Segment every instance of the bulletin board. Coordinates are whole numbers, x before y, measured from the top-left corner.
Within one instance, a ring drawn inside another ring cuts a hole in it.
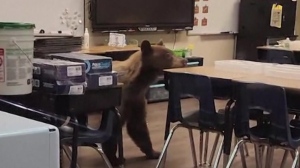
[[[195,35],[216,34],[229,33],[231,34],[238,33],[238,22],[239,6],[240,0],[195,0],[195,6],[194,25],[193,30],[188,31],[188,35]]]
[[[1,0],[0,9],[0,22],[21,22],[34,23],[36,27],[35,31],[35,35],[39,35],[38,33],[41,29],[45,31],[45,34],[55,34],[55,32],[62,31],[61,35],[67,34],[68,35],[79,36],[83,36],[84,32],[84,0]]]

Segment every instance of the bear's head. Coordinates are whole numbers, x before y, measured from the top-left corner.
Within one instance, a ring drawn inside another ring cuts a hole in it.
[[[147,68],[159,71],[162,71],[163,69],[176,68],[185,67],[187,64],[187,60],[183,58],[178,57],[174,55],[173,51],[165,47],[164,46],[163,42],[161,40],[155,45],[151,45],[149,41],[145,40],[141,43],[141,47],[142,61],[143,67],[147,67]]]

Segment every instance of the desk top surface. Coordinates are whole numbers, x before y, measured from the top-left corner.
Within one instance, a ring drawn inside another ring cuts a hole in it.
[[[240,78],[245,76],[248,74],[242,73],[237,73],[239,72],[234,73],[229,71],[219,70],[221,69],[216,69],[215,67],[211,66],[198,66],[196,67],[190,67],[182,68],[168,69],[164,71],[169,72],[171,72],[186,73],[198,75],[202,75],[214,78],[224,79],[231,80],[235,78]]]
[[[252,83],[256,82],[268,84],[283,87],[289,89],[291,89],[300,90],[300,80],[283,78],[277,77],[266,76],[262,74],[253,74],[237,72],[223,71],[225,70],[217,69],[212,66],[204,66],[200,67],[192,67],[182,68],[170,69],[164,70],[168,72],[186,73],[199,75],[203,75],[214,78],[224,79],[231,80],[243,83]]]
[[[300,51],[299,49],[288,49],[283,47],[277,46],[258,46],[257,49],[273,50],[277,50],[292,51]]]
[[[137,46],[130,45],[123,47],[104,46],[93,46],[86,50],[79,51],[82,53],[91,54],[103,54],[109,52],[117,52],[132,51],[139,50],[141,49]]]

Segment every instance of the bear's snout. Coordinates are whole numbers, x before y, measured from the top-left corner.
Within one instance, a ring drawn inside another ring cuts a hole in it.
[[[182,59],[181,61],[183,66],[185,66],[183,67],[187,66],[188,60],[186,59]]]

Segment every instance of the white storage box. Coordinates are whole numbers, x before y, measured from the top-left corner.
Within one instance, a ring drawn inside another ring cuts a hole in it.
[[[250,61],[242,60],[219,60],[214,62],[215,68],[226,71],[234,72],[238,72],[252,74],[263,74],[265,67],[273,65],[270,63],[266,63]]]
[[[279,64],[275,66],[271,66],[265,69],[265,75],[268,76],[282,78],[287,79],[300,80],[300,66],[298,65],[283,64]]]
[[[59,168],[59,133],[58,129],[54,126],[32,120],[0,111],[0,167],[3,168]]]

